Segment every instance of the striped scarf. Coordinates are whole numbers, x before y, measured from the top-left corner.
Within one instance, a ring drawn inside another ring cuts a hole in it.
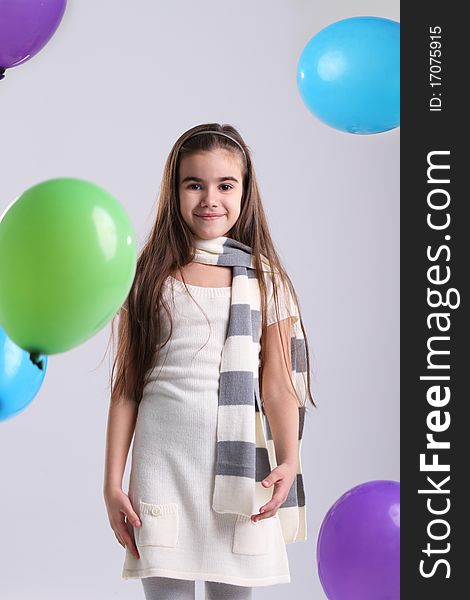
[[[222,351],[218,405],[215,482],[212,503],[213,509],[220,513],[234,513],[249,516],[258,513],[260,507],[271,499],[273,487],[265,488],[260,483],[277,466],[274,444],[268,420],[261,403],[259,391],[259,380],[261,321],[261,298],[257,275],[250,247],[228,237],[220,236],[210,240],[194,237],[195,253],[194,262],[232,267],[232,283],[230,313],[227,335]],[[297,474],[285,501],[278,510],[285,544],[306,540],[306,507],[301,462],[301,447],[305,413],[305,394],[306,354],[304,337],[298,319],[291,327],[291,376],[299,399],[298,464]],[[261,255],[263,273],[271,273],[269,262],[265,256]]]

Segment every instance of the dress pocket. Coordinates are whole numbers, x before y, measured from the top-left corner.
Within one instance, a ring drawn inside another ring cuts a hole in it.
[[[238,514],[234,530],[232,549],[233,553],[239,554],[256,555],[266,554],[272,544],[273,538],[273,519],[277,518],[277,515],[262,519],[254,523],[249,516]]]
[[[163,503],[157,504],[140,501],[140,514],[141,526],[134,529],[136,545],[140,547],[147,546],[159,546],[174,547],[177,545],[179,532],[179,520],[178,505],[175,503]]]

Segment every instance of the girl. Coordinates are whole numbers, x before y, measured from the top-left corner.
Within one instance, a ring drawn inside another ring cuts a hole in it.
[[[249,150],[235,127],[211,123],[194,127],[178,138],[166,162],[155,223],[139,257],[133,285],[119,314],[118,347],[111,375],[112,384],[107,433],[104,495],[109,521],[119,543],[126,548],[122,577],[141,579],[147,600],[194,599],[196,579],[205,580],[206,599],[252,599],[252,587],[291,582],[285,544],[306,539],[306,517],[300,451],[307,398],[316,406],[310,391],[310,359],[296,293],[276,254],[261,201]],[[128,495],[122,489],[122,481],[131,440],[134,435]]]

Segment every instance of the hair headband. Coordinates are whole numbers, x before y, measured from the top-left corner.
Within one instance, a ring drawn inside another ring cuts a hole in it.
[[[188,137],[186,141],[191,138],[197,135],[209,133],[218,134],[216,135],[221,135],[230,139],[238,145],[242,151],[245,158],[245,161],[248,162],[245,150],[241,144],[234,138],[226,133],[215,130],[203,130],[192,134]]]

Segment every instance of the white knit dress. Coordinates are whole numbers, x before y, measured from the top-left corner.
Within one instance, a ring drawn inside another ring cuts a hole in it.
[[[170,276],[165,282],[164,293],[171,310],[173,325],[171,339],[162,350],[144,390],[138,413],[133,443],[128,495],[142,523],[141,528],[128,527],[141,556],[137,560],[126,547],[122,576],[126,579],[159,576],[191,580],[215,581],[244,586],[262,586],[290,582],[288,558],[278,515],[253,523],[249,518],[229,513],[219,514],[211,506],[215,470],[217,417],[220,361],[229,319],[231,287],[205,287],[188,285],[193,301],[182,282]],[[169,331],[169,321],[163,311],[165,340]],[[268,324],[276,320],[272,306],[268,311]]]

